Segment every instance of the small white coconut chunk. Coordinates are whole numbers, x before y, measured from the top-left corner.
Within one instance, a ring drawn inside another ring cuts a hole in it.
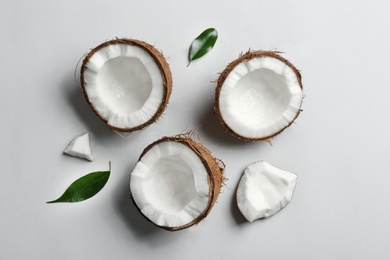
[[[252,164],[247,167],[240,181],[237,191],[237,202],[240,210],[246,219],[250,222],[252,222],[257,219],[270,217],[275,214],[284,207],[291,201],[294,190],[296,186],[297,175],[280,169],[264,161],[260,161]]]
[[[131,175],[130,187],[134,201],[143,214],[150,220],[159,226],[172,227],[182,226],[191,222],[195,219],[207,208],[209,201],[209,190],[208,175],[204,165],[196,153],[184,144],[177,142],[163,142],[152,147],[141,159],[137,164]]]
[[[90,142],[90,137],[88,132],[81,135],[75,137],[69,144],[64,151],[64,153],[65,153],[72,156],[81,158],[86,159],[90,161],[93,161],[92,152]]]

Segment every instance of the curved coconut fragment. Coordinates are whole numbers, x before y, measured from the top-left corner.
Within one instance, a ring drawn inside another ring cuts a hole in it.
[[[91,50],[83,61],[81,69],[81,86],[87,101],[93,110],[106,124],[110,128],[117,131],[126,132],[130,132],[140,130],[156,121],[162,114],[168,103],[172,87],[172,78],[169,66],[162,54],[152,46],[142,41],[124,38],[112,40],[104,43]]]
[[[81,135],[75,137],[68,145],[64,151],[64,153],[72,156],[84,159],[91,161],[93,161],[91,145],[90,144],[90,136],[88,132]]]
[[[294,190],[296,186],[297,175],[280,169],[264,161],[260,161],[252,164],[247,167],[240,181],[237,191],[237,203],[240,210],[246,219],[250,222],[252,222],[257,219],[270,217],[275,214],[284,207],[291,201]]]
[[[208,150],[200,144],[194,141],[187,135],[179,135],[174,137],[164,137],[145,148],[131,175],[130,188],[133,201],[140,212],[150,221],[157,226],[170,231],[185,229],[198,223],[208,215],[216,200],[219,194],[223,180],[223,172],[224,168],[220,166],[220,161],[214,158]]]
[[[303,88],[300,73],[290,62],[279,55],[274,51],[255,51],[246,53],[229,64],[219,77],[217,84],[215,99],[215,111],[223,125],[234,135],[241,139],[249,141],[258,141],[265,140],[280,133],[286,128],[291,125],[300,113],[303,96],[302,90]]]

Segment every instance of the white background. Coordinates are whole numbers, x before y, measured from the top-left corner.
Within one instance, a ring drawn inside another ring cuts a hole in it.
[[[1,0],[0,7],[1,174],[0,187],[0,259],[390,259],[390,172],[389,167],[390,145],[390,91],[389,80],[390,70],[389,1],[337,0],[318,1],[300,0],[216,1],[91,1],[21,1]],[[140,215],[129,198],[129,176],[142,150],[150,143],[163,136],[176,134],[201,125],[199,133],[204,143],[214,154],[225,162],[228,181],[210,215],[196,227],[173,233],[156,228]],[[114,37],[130,37],[147,41],[163,51],[171,66],[174,84],[169,105],[163,117],[155,124],[127,140],[108,130],[88,106],[74,78],[74,71],[80,57],[91,48]],[[212,112],[215,84],[211,83],[231,60],[250,48],[281,51],[302,72],[305,96],[302,113],[294,125],[268,143],[243,143],[226,133]],[[250,223],[245,221],[235,204],[235,190],[245,167],[257,160],[265,160],[274,165],[297,174],[298,182],[293,199],[287,207],[271,218]],[[111,177],[102,191],[88,201],[72,204],[48,204],[44,202],[57,198],[76,179],[89,172],[108,169],[109,159],[113,166]],[[207,27],[215,27],[219,33],[218,41],[211,52],[187,68],[187,51],[192,40]],[[63,151],[71,138],[87,131],[91,132],[94,161],[90,162],[64,155]]]

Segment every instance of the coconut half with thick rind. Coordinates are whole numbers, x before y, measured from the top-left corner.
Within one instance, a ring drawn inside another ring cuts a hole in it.
[[[98,46],[90,51],[83,61],[81,69],[81,86],[87,101],[93,110],[106,124],[110,129],[122,132],[131,132],[140,130],[156,121],[162,114],[168,103],[172,87],[172,78],[170,68],[163,55],[151,45],[145,42],[137,40],[124,38],[108,41]]]
[[[238,207],[246,219],[250,222],[262,218],[267,218],[277,213],[291,201],[296,185],[297,175],[280,169],[264,161],[260,161],[252,164],[247,167],[239,183],[236,194]]]
[[[301,76],[299,72],[290,62],[279,55],[274,51],[255,51],[248,52],[231,62],[221,74],[217,82],[215,101],[215,110],[217,115],[224,126],[236,137],[249,141],[259,141],[268,139],[280,133],[294,122],[301,111],[301,106],[303,97]]]
[[[174,137],[165,137],[151,144],[144,150],[131,175],[130,185],[131,195],[134,203],[143,216],[157,226],[170,231],[174,231],[184,229],[197,224],[208,215],[211,209],[216,201],[220,191],[223,180],[223,174],[224,168],[219,160],[215,159],[207,149],[202,145],[194,141],[187,135],[179,135]]]

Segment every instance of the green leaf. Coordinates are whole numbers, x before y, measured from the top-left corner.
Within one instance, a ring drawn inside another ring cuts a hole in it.
[[[78,179],[71,184],[61,197],[55,200],[46,203],[70,202],[78,202],[83,201],[92,197],[95,195],[104,187],[108,180],[111,172],[111,162],[109,162],[109,171],[103,171],[93,172],[86,175]]]
[[[215,28],[208,28],[199,35],[192,43],[190,47],[189,54],[188,59],[189,57],[189,62],[188,67],[192,61],[197,59],[203,56],[211,50],[214,46],[218,37],[218,34]]]

